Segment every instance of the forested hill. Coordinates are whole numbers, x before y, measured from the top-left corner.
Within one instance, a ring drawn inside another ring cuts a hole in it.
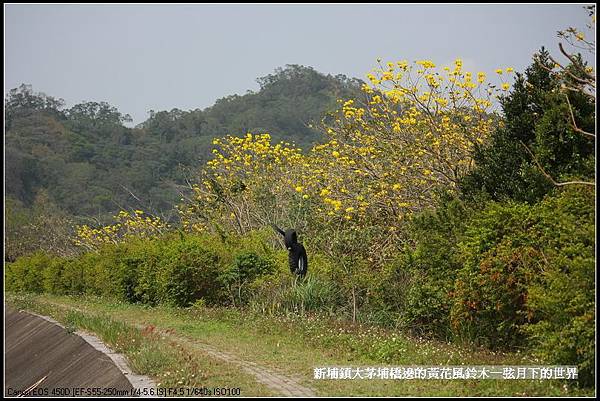
[[[120,209],[142,208],[155,214],[170,210],[178,197],[177,188],[209,155],[212,138],[229,134],[242,135],[248,132],[270,132],[275,140],[282,139],[306,147],[320,138],[320,133],[307,125],[311,122],[319,121],[324,113],[336,107],[336,99],[355,97],[361,81],[340,75],[334,76],[322,74],[309,67],[289,65],[259,79],[260,91],[221,98],[210,108],[191,110],[151,111],[149,119],[132,129],[124,125],[132,119],[109,104],[102,102],[87,102],[65,109],[63,100],[40,93],[25,85],[11,90],[5,99],[5,144],[6,194],[17,207],[30,207],[40,193],[49,202],[73,216],[105,217]]]

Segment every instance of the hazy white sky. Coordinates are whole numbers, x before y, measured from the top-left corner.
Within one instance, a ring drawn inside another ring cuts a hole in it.
[[[361,78],[376,65],[376,60],[429,59],[439,64],[448,64],[458,57],[463,58],[465,68],[491,72],[498,67],[513,67],[520,72],[530,63],[532,54],[543,45],[558,55],[556,31],[571,26],[584,28],[588,18],[582,4],[556,5],[403,5],[146,5],[5,5],[5,92],[23,83],[33,84],[34,90],[65,99],[68,107],[83,101],[106,101],[132,116],[136,125],[146,119],[148,110],[192,109],[209,107],[217,98],[258,89],[255,79],[287,64],[309,65],[321,72]]]

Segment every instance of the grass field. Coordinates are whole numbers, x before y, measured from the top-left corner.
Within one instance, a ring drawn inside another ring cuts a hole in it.
[[[71,330],[80,329],[95,333],[114,349],[126,355],[134,372],[151,376],[163,387],[201,387],[240,388],[240,396],[276,396],[277,392],[261,383],[237,365],[213,357],[198,345],[206,345],[292,378],[321,396],[594,396],[594,389],[580,389],[567,381],[547,380],[318,380],[313,378],[314,368],[329,366],[375,367],[411,365],[532,365],[541,363],[522,353],[499,353],[416,338],[378,327],[355,325],[312,316],[273,317],[229,308],[190,308],[150,307],[123,303],[92,297],[60,297],[44,295],[5,294],[5,302],[16,307],[53,317]]]

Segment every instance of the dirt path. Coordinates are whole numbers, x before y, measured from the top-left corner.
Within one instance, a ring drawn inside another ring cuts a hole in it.
[[[221,351],[210,345],[193,340],[168,333],[165,333],[172,339],[179,342],[200,350],[212,357],[223,361],[237,365],[249,374],[253,375],[257,381],[263,384],[283,396],[295,396],[312,397],[316,396],[314,390],[304,386],[294,379],[286,376],[262,365],[253,362],[242,360],[233,354]]]
[[[219,350],[211,345],[200,341],[176,334],[171,330],[167,330],[157,329],[160,335],[178,343],[200,351],[216,359],[239,366],[245,372],[255,377],[256,381],[260,382],[281,396],[306,397],[315,397],[316,394],[314,390],[301,384],[295,379],[284,375],[268,367],[249,361],[244,360],[233,354]],[[62,309],[66,309],[83,313],[88,313],[85,310],[53,302],[46,302]],[[147,329],[148,326],[140,324],[134,324],[126,322],[141,330]]]

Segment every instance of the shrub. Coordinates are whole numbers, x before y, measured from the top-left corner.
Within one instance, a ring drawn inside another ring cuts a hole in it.
[[[470,221],[463,240],[459,244],[463,264],[456,281],[451,312],[452,328],[455,335],[465,339],[482,343],[492,347],[526,345],[546,363],[579,365],[581,383],[590,383],[594,374],[594,316],[595,303],[594,294],[595,246],[594,225],[594,190],[583,188],[567,188],[549,195],[537,205],[491,203]]]
[[[536,209],[540,222],[536,231],[539,243],[543,245],[542,269],[529,287],[527,297],[528,312],[532,318],[530,322],[524,326],[524,331],[530,338],[533,351],[547,363],[579,365],[579,382],[587,386],[594,382],[595,334],[595,207],[595,199],[593,189],[570,189],[562,192],[558,196],[545,199]]]
[[[588,188],[566,187],[548,194],[540,203],[532,205],[512,201],[501,203],[487,201],[480,206],[464,205],[456,201],[445,202],[434,211],[422,213],[412,220],[411,230],[415,245],[404,252],[395,263],[399,272],[410,271],[410,279],[400,313],[401,323],[412,330],[504,349],[517,346],[530,348],[544,363],[579,365],[581,383],[590,383],[594,373],[594,308],[595,235],[594,228],[594,192]],[[404,276],[400,276],[395,284],[400,285]]]
[[[263,258],[253,252],[244,252],[237,255],[231,265],[220,274],[219,279],[227,289],[231,298],[233,305],[242,305],[247,303],[249,295],[249,287],[257,278],[273,271],[274,265],[272,260]]]
[[[569,118],[570,112],[577,120],[578,128],[594,133],[595,101],[583,93],[571,90],[564,92],[560,87],[565,85],[560,75],[550,71],[555,65],[547,51],[542,48],[534,57],[532,65],[527,68],[524,74],[518,74],[510,94],[500,99],[506,123],[494,131],[489,142],[476,146],[474,154],[475,168],[461,180],[460,186],[464,197],[475,197],[478,192],[483,191],[496,201],[511,200],[534,203],[539,201],[555,187],[539,169],[538,163],[556,180],[582,179],[593,182],[594,174],[594,142],[575,130]],[[574,56],[568,69],[572,71],[582,71],[585,67],[580,58]]]
[[[65,258],[54,257],[49,260],[47,265],[43,272],[43,291],[49,293],[59,295],[63,295],[68,293],[70,289],[65,279],[65,272],[68,262]]]
[[[525,322],[523,317],[526,290],[530,275],[534,273],[536,259],[542,256],[533,247],[530,231],[534,223],[530,217],[530,207],[524,204],[507,204],[489,203],[487,207],[473,218],[466,229],[463,240],[458,244],[462,266],[456,278],[450,314],[453,333],[460,338],[494,347],[502,345],[517,345],[524,339],[518,328]]]
[[[44,271],[53,257],[41,251],[28,256],[24,257],[18,259],[14,262],[7,265],[6,273],[6,289],[11,291],[20,292],[26,292],[41,293],[44,289],[43,281],[44,277]]]
[[[446,198],[444,202],[437,210],[427,211],[415,216],[411,222],[410,230],[412,239],[417,244],[413,247],[405,249],[404,253],[398,260],[400,270],[409,276],[409,282],[406,286],[401,312],[400,321],[401,325],[415,332],[446,339],[451,336],[449,320],[451,301],[451,294],[454,288],[454,281],[462,262],[457,251],[457,245],[471,213],[460,201]]]
[[[218,255],[202,246],[197,239],[189,236],[179,241],[172,241],[165,247],[161,267],[156,278],[160,296],[160,301],[177,306],[188,306],[203,297],[208,302],[218,303],[221,293],[217,278],[219,273],[219,259]]]
[[[122,262],[132,270],[128,275],[127,283],[133,287],[133,293],[130,295],[132,300],[146,304],[155,305],[160,302],[160,289],[157,283],[157,277],[161,268],[164,264],[165,251],[166,245],[163,241],[155,240],[149,241],[140,241],[136,246],[132,246],[132,252]]]

